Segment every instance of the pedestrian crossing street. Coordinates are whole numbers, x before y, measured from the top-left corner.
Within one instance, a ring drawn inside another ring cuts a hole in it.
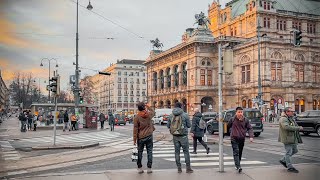
[[[212,150],[211,149],[209,154],[207,154],[205,149],[200,145],[198,145],[197,154],[190,154],[191,163],[193,167],[206,167],[219,166],[219,153],[217,152],[212,152]],[[168,142],[164,142],[160,141],[159,142],[155,142],[153,148],[153,158],[161,158],[161,159],[175,163],[175,159],[174,146],[173,144],[168,144]],[[241,165],[265,165],[268,163],[266,162],[254,160],[249,160],[245,157],[243,157],[241,163]],[[228,154],[224,153],[224,165],[227,166],[234,166],[233,155]],[[118,144],[113,147],[117,148],[121,148],[128,147],[134,148],[133,144],[129,141],[128,143],[124,143]],[[185,161],[182,149],[181,148],[180,155],[180,160],[182,164]],[[189,148],[190,152],[194,151],[193,150],[192,144]],[[144,155],[142,156],[146,157],[146,149],[144,151]]]
[[[56,144],[61,145],[74,145],[88,143],[88,142],[93,143],[99,143],[99,145],[104,146],[109,146],[110,143],[115,143],[115,142],[119,143],[129,141],[131,137],[125,135],[118,132],[112,132],[105,130],[103,131],[93,132],[74,134],[65,134],[57,136],[56,137]],[[41,137],[24,139],[20,139],[13,142],[15,146],[22,147],[28,147],[43,146],[53,144],[53,136],[49,137]]]
[[[15,148],[13,148],[9,141],[0,141],[0,143],[1,153],[0,153],[3,160],[7,161],[8,160],[18,160],[20,159],[20,155],[18,151],[15,150]]]

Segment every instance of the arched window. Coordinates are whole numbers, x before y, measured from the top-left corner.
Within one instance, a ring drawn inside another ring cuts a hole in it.
[[[170,88],[171,88],[171,79],[170,68],[168,68],[166,72],[167,80],[167,87]]]
[[[252,100],[250,98],[248,101],[248,108],[252,108]]]
[[[301,112],[304,112],[305,110],[305,100],[304,99],[300,99],[300,102]]]
[[[164,89],[164,72],[162,69],[160,72],[160,88],[163,89]]]
[[[299,113],[299,100],[297,98],[295,101],[295,112],[298,113]]]
[[[317,110],[317,100],[313,100],[313,110]]]
[[[182,81],[183,85],[187,85],[187,65],[185,62],[182,66],[182,78],[183,76]]]
[[[247,107],[246,100],[242,100],[242,107],[245,108]]]
[[[275,110],[274,103],[274,101],[276,100],[272,99],[270,101],[270,108],[271,110]]]
[[[179,85],[179,77],[178,66],[177,64],[174,68],[174,83],[175,87],[178,87]]]

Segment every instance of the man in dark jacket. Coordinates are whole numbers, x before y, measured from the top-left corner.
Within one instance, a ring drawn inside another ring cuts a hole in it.
[[[101,129],[104,129],[104,123],[106,119],[104,114],[101,112],[99,116],[99,120],[101,125]]]
[[[134,120],[133,139],[134,145],[138,144],[138,158],[137,163],[138,169],[138,173],[142,173],[144,172],[142,168],[142,157],[144,146],[146,146],[147,152],[147,160],[148,158],[147,166],[148,168],[147,173],[152,173],[152,161],[153,155],[152,157],[153,145],[153,132],[155,129],[153,125],[152,118],[154,115],[154,110],[150,108],[142,102],[141,102],[139,103],[138,104],[138,113],[135,117]]]
[[[200,126],[200,121],[202,117],[202,113],[200,113],[198,108],[195,108],[195,114],[193,115],[192,124],[190,132],[192,137],[193,137],[193,150],[192,154],[197,154],[197,141],[199,141],[205,148],[208,155],[210,150],[210,149],[207,145],[203,140],[204,134],[205,129],[201,129]]]
[[[297,125],[293,117],[294,112],[292,108],[288,107],[287,106],[284,110],[284,111],[279,120],[279,137],[278,141],[283,143],[286,151],[286,153],[282,159],[281,158],[280,163],[286,168],[288,168],[288,172],[298,173],[299,171],[293,167],[292,163],[291,162],[291,156],[292,156],[298,152],[297,144],[302,142],[301,135],[300,137],[299,131],[304,129],[303,128],[303,127]]]
[[[27,119],[28,123],[27,125],[28,127],[28,131],[30,131],[33,123],[33,117],[30,111],[27,113],[27,117],[28,121]]]
[[[68,128],[69,124],[69,117],[68,110],[66,110],[63,116],[63,123],[64,121],[63,131],[66,131],[64,130],[69,129],[70,132],[70,128]]]
[[[180,116],[182,123],[181,127],[182,129],[181,134],[173,135],[173,140],[175,151],[175,158],[176,164],[178,168],[178,173],[182,173],[180,158],[180,151],[181,147],[182,147],[184,154],[186,166],[186,172],[189,173],[193,173],[193,171],[191,168],[190,156],[189,149],[188,134],[188,130],[191,126],[190,120],[188,114],[184,112],[181,108],[182,108],[182,104],[178,101],[175,105],[175,107],[172,112],[167,123],[167,127],[171,130],[171,125],[173,121],[174,120]]]
[[[19,118],[21,125],[21,132],[26,132],[27,117],[27,116],[26,112],[21,112],[19,116]]]
[[[249,121],[249,120],[244,117],[243,112],[243,108],[239,107],[236,108],[236,113],[235,117],[231,119],[228,123],[228,128],[232,128],[231,131],[230,138],[231,136],[231,142],[233,150],[233,154],[236,170],[241,174],[242,170],[240,163],[242,155],[243,148],[245,142],[246,132],[248,132],[250,137],[250,142],[253,142],[253,130]]]
[[[108,114],[108,119],[111,131],[114,131],[115,119],[111,111],[109,111]]]

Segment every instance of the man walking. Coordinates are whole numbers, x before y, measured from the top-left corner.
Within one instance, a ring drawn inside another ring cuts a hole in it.
[[[137,162],[138,172],[140,174],[144,172],[142,168],[142,158],[144,146],[146,146],[147,152],[147,160],[148,158],[147,164],[148,170],[147,168],[147,173],[152,173],[152,161],[153,157],[152,153],[153,149],[153,132],[155,129],[153,125],[152,118],[154,115],[154,110],[150,109],[148,105],[146,105],[142,102],[141,102],[139,103],[138,104],[138,113],[134,119],[133,140],[135,146],[137,143],[138,151],[138,158]]]
[[[288,168],[287,171],[289,172],[298,173],[299,171],[293,167],[292,163],[291,162],[291,157],[298,152],[297,145],[298,143],[302,143],[302,141],[301,137],[299,133],[300,130],[303,130],[303,127],[297,125],[293,117],[294,112],[292,108],[287,106],[284,110],[284,112],[279,120],[279,142],[283,142],[285,149],[286,152],[284,156],[279,162],[286,168]]]
[[[175,159],[178,170],[178,173],[182,173],[180,158],[180,148],[182,147],[184,154],[185,161],[186,165],[186,173],[193,173],[193,171],[191,168],[190,155],[189,151],[188,130],[191,126],[190,120],[188,114],[186,113],[181,109],[182,105],[180,102],[177,102],[170,116],[168,121],[167,126],[170,130],[170,132],[173,136],[173,140],[175,151]]]
[[[69,129],[70,132],[70,128],[68,128],[69,123],[69,119],[68,110],[66,110],[63,116],[63,123],[64,121],[63,131],[66,131],[64,130]]]
[[[240,163],[242,155],[244,144],[245,142],[246,132],[249,132],[250,142],[253,142],[253,130],[249,121],[249,120],[244,117],[243,112],[243,108],[239,107],[236,108],[236,113],[235,117],[231,119],[228,123],[228,129],[231,128],[231,134],[230,134],[234,160],[236,170],[241,174],[242,170]]]
[[[201,114],[198,108],[195,108],[195,114],[193,115],[192,124],[190,132],[192,137],[193,137],[193,150],[192,154],[197,154],[197,141],[198,141],[203,145],[206,150],[206,153],[209,154],[210,149],[207,145],[203,140],[204,134],[206,127],[200,127],[200,122],[202,118],[202,112]]]
[[[104,114],[101,112],[99,116],[99,120],[101,125],[101,129],[104,129],[104,123],[106,119]]]
[[[109,111],[108,114],[108,119],[111,131],[115,131],[114,130],[115,119],[111,111]]]

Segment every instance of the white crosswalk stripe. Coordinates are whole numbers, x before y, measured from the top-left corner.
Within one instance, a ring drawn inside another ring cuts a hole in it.
[[[21,158],[19,152],[15,150],[10,143],[11,142],[5,141],[0,141],[1,155],[3,160],[7,161],[10,160],[19,160]]]
[[[112,143],[118,142],[119,143],[129,141],[131,137],[121,134],[117,132],[103,131],[99,131],[101,132],[95,132],[76,134],[68,134],[56,136],[56,143],[62,145],[75,144],[88,143],[86,142],[98,143],[103,146],[108,146]],[[15,146],[16,145],[22,147],[29,147],[42,146],[49,145],[53,143],[53,137],[38,137],[36,138],[21,139],[14,141]]]

